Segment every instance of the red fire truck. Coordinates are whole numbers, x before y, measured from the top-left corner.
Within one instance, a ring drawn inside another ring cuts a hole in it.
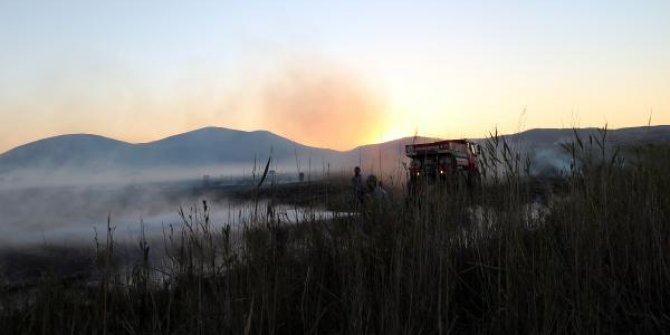
[[[459,140],[447,140],[429,143],[406,145],[406,156],[411,159],[408,170],[410,186],[416,185],[417,183],[422,181],[431,183],[441,181],[453,181],[464,176],[468,186],[473,187],[479,185],[481,179],[479,157],[481,149],[479,144],[463,139]]]

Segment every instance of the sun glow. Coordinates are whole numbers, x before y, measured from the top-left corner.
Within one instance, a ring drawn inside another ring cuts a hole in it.
[[[390,130],[383,133],[380,139],[382,143],[383,142],[389,141],[397,139],[411,135],[409,134],[408,134],[402,130],[396,128],[391,130]]]

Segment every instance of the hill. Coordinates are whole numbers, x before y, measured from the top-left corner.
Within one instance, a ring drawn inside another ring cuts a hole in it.
[[[348,151],[340,151],[307,146],[267,131],[244,131],[225,128],[208,127],[146,143],[133,144],[95,135],[81,134],[65,135],[48,138],[20,146],[0,155],[0,182],[10,180],[28,180],[64,178],[83,180],[87,178],[116,178],[131,179],[162,175],[166,178],[177,176],[197,177],[202,174],[238,174],[250,172],[256,161],[260,166],[272,152],[273,168],[281,171],[310,170],[348,171],[353,165],[360,165],[366,171],[388,173],[402,173],[404,159],[404,145],[415,142],[428,142],[436,139],[420,137],[408,137],[378,144],[364,145]],[[530,153],[539,166],[537,171],[560,170],[565,164],[559,144],[573,140],[576,133],[585,140],[590,136],[600,136],[596,128],[577,129],[533,129],[519,133],[501,136],[517,150]],[[608,140],[613,144],[642,143],[670,143],[670,126],[654,126],[617,129],[608,131]],[[481,143],[486,139],[473,139]]]

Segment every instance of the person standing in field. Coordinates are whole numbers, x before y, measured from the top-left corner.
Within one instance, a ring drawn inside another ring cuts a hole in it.
[[[367,191],[366,196],[372,200],[386,200],[388,197],[387,191],[383,188],[381,180],[379,182],[377,178],[373,173],[367,177]]]
[[[373,195],[374,198],[384,200],[388,200],[388,193],[384,187],[382,181],[380,181],[382,180],[378,181],[377,185],[374,190]]]
[[[364,199],[365,193],[365,189],[361,174],[361,170],[359,166],[354,167],[354,175],[351,180],[353,195],[355,200],[358,204],[362,204]]]

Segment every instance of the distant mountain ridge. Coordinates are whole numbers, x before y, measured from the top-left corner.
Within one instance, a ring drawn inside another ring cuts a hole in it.
[[[294,161],[296,153],[313,151],[319,155],[330,158],[339,153],[333,150],[309,147],[266,131],[243,131],[224,128],[208,127],[146,143],[133,144],[95,135],[79,134],[58,136],[41,140],[20,146],[0,155],[0,173],[6,173],[18,169],[93,169],[168,167],[190,167],[217,164],[233,164],[253,162],[255,158],[261,160],[269,156],[272,150],[272,157],[279,162]]]
[[[73,134],[71,135],[61,135],[40,140],[20,146],[6,152],[0,156],[0,173],[6,172],[18,168],[29,168],[35,166],[43,166],[56,167],[66,165],[89,165],[94,156],[98,156],[100,152],[104,152],[109,155],[130,148],[132,144],[112,139],[97,135],[83,134]]]
[[[17,147],[0,155],[0,177],[19,172],[27,174],[33,171],[39,173],[59,173],[92,174],[121,170],[128,174],[155,169],[193,169],[201,167],[215,167],[222,170],[236,166],[243,166],[250,169],[254,162],[264,162],[271,154],[274,166],[280,166],[288,169],[349,168],[354,165],[360,165],[371,170],[375,167],[399,169],[404,158],[404,145],[415,142],[426,142],[436,139],[421,137],[407,137],[378,144],[364,145],[348,151],[341,151],[307,146],[264,130],[246,131],[225,128],[207,127],[151,142],[134,144],[96,135],[82,134],[64,135],[43,139]],[[577,129],[532,129],[516,134],[502,135],[507,141],[530,147],[547,148],[558,147],[554,144],[572,140],[576,132],[581,137],[596,136],[599,131],[595,128]],[[670,126],[654,126],[616,129],[608,131],[608,138],[615,143],[652,142],[670,143]],[[481,142],[485,139],[473,139]]]
[[[575,134],[586,139],[589,135],[594,136],[601,136],[602,129],[598,128],[590,127],[588,128],[579,128],[575,129],[569,128],[540,128],[532,129],[515,134],[507,135],[502,135],[506,138],[524,142],[531,142],[539,144],[552,144],[574,140]],[[610,129],[606,131],[606,137],[611,140],[613,144],[626,143],[637,143],[641,142],[660,143],[670,142],[670,125],[661,125],[657,126],[631,127],[616,129]]]

